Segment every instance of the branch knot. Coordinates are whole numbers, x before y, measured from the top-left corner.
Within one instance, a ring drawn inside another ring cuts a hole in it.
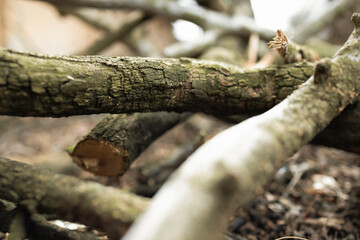
[[[314,82],[317,84],[324,82],[331,74],[331,59],[327,58],[323,58],[325,59],[321,59],[317,64],[315,68],[314,77]]]
[[[351,19],[353,22],[356,28],[360,28],[360,13],[354,13],[351,18]]]

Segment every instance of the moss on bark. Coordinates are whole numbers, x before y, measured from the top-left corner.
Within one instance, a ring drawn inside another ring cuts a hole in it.
[[[141,113],[114,115],[108,116],[95,126],[88,135],[77,144],[71,155],[75,163],[84,169],[98,175],[109,176],[122,175],[128,169],[130,165],[150,143],[162,134],[175,125],[186,118],[190,114],[182,114],[162,112],[157,112],[153,113]]]
[[[123,113],[153,111],[200,111],[215,114],[229,114],[264,111],[282,100],[307,79],[313,73],[313,65],[309,63],[304,63],[247,71],[231,65],[208,61],[198,61],[186,58],[174,59],[161,59],[126,57],[73,57],[67,56],[57,57],[35,54],[14,52],[10,50],[0,49],[0,114],[23,116],[51,116],[55,117],[84,114],[105,113]]]
[[[55,213],[59,218],[71,221],[77,221],[87,225],[99,228],[107,232],[113,238],[117,239],[126,231],[128,227],[146,208],[148,204],[146,199],[115,188],[105,187],[97,183],[85,182],[73,177],[69,177],[43,170],[21,163],[1,158],[0,159],[0,198],[17,203],[28,209],[30,213]]]

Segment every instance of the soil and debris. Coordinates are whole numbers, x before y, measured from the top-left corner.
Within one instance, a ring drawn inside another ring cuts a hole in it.
[[[360,155],[353,154],[342,151],[321,146],[307,145],[289,160],[287,165],[280,169],[264,193],[255,199],[247,209],[239,209],[229,221],[228,231],[224,233],[224,239],[242,240],[249,239],[309,239],[313,240],[328,239],[339,239],[356,240],[360,239]],[[125,175],[118,179],[109,179],[101,177],[96,177],[76,167],[66,153],[64,149],[74,144],[105,116],[86,116],[56,119],[32,118],[0,117],[0,156],[39,165],[64,174],[75,175],[83,179],[100,182],[104,184],[122,188],[149,197],[153,196],[167,178],[197,147],[220,131],[227,128],[231,124],[198,114],[173,129],[160,138],[144,152]],[[0,232],[0,239],[6,235]]]
[[[346,239],[351,240],[360,239],[360,156],[335,149],[307,145],[300,150],[277,174],[264,194],[256,198],[248,209],[239,209],[229,226],[229,236],[233,239],[275,239],[288,236],[286,239],[294,239],[289,236],[295,236],[313,240],[328,239]]]

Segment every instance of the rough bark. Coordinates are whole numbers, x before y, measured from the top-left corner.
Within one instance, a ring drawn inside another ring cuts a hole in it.
[[[16,207],[14,204],[0,199],[0,231],[5,232],[9,232],[11,221],[12,223],[12,220],[15,216],[15,211],[13,211]]]
[[[6,115],[29,116],[62,116],[103,113],[122,113],[152,111],[201,111],[218,115],[248,112],[260,112],[268,109],[283,99],[307,79],[313,73],[313,65],[309,63],[302,63],[247,71],[231,65],[208,61],[199,61],[186,58],[174,59],[160,59],[129,57],[90,57],[50,56],[26,53],[21,53],[0,48],[0,114]]]
[[[317,64],[314,76],[309,79],[307,83],[282,102],[262,115],[252,118],[221,133],[206,143],[188,159],[162,188],[154,198],[149,208],[135,223],[124,238],[125,240],[140,239],[154,240],[169,239],[219,239],[221,231],[230,214],[239,206],[245,206],[258,194],[279,168],[285,164],[287,159],[320,132],[350,103],[356,100],[360,91],[360,14],[354,14],[352,18],[355,25],[355,30],[345,44],[333,58]]]
[[[148,201],[144,198],[139,197],[130,193],[109,187],[105,187],[97,183],[85,182],[77,178],[64,176],[30,166],[22,163],[0,158],[0,198],[17,203],[28,209],[30,213],[49,213],[56,214],[59,218],[71,221],[75,221],[104,230],[113,238],[118,238],[126,231],[129,226],[148,205]]]
[[[168,155],[147,163],[140,164],[129,169],[128,173],[119,181],[127,183],[130,176],[133,176],[130,186],[127,186],[127,190],[142,196],[151,197],[155,194],[174,171],[199,147],[218,133],[231,126],[231,124],[224,122],[212,117],[201,114],[194,114],[186,120],[181,129],[192,129],[191,137],[183,141],[172,148],[171,153]]]
[[[79,57],[52,57],[34,54],[18,53],[10,50],[0,49],[0,114],[24,116],[64,116],[81,114],[108,113],[113,113],[174,110],[181,111],[201,111],[218,115],[234,113],[258,113],[268,109],[286,97],[307,79],[313,73],[313,65],[309,63],[300,63],[255,70],[245,70],[229,65],[206,61],[199,61],[183,58],[178,60],[172,59],[131,58]],[[327,136],[332,138],[321,138],[321,143],[339,148],[358,152],[359,129],[357,113],[350,113],[360,107],[356,104],[346,117],[339,116],[334,124],[330,126]]]
[[[327,128],[318,135],[316,137],[311,143],[315,144],[319,144],[340,149],[351,152],[360,154],[360,127],[359,123],[360,115],[360,106],[359,101],[355,103],[350,105],[342,112],[340,116],[336,117]]]
[[[186,118],[190,114],[184,114],[161,112],[153,113],[136,113],[129,115],[124,114],[120,115],[111,115],[107,117],[94,127],[89,134],[76,145],[71,155],[75,163],[84,169],[97,175],[110,176],[122,175],[128,169],[130,165],[150,143],[162,134],[175,125]]]

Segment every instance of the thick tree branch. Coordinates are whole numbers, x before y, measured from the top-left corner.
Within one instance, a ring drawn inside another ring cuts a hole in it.
[[[256,33],[266,40],[270,40],[274,33],[271,31],[257,26],[251,18],[244,16],[231,17],[221,13],[205,9],[199,6],[195,7],[194,6],[188,7],[179,4],[175,1],[162,1],[140,0],[124,0],[120,1],[114,0],[58,0],[40,0],[60,6],[64,6],[68,5],[73,6],[91,7],[111,9],[118,8],[125,8],[138,10],[142,10],[149,13],[167,16],[171,18],[188,20],[197,24],[205,28],[212,27],[216,27],[224,30],[230,32],[248,36],[252,33]]]
[[[99,228],[109,233],[112,238],[119,238],[126,231],[128,227],[147,206],[149,202],[145,199],[124,191],[119,190],[109,187],[105,187],[96,183],[86,182],[76,178],[64,176],[30,166],[22,163],[0,158],[0,198],[17,203],[25,207],[32,213],[54,213],[60,218],[71,221],[77,221],[87,225]]]
[[[217,114],[260,112],[268,109],[286,97],[308,78],[313,71],[313,65],[309,63],[294,64],[257,70],[245,70],[229,65],[206,61],[199,61],[183,58],[179,60],[171,59],[132,58],[78,57],[52,57],[41,55],[21,53],[0,49],[0,114],[26,116],[63,116],[79,114],[106,113],[113,113],[173,110],[182,111],[200,111]],[[343,129],[341,138],[337,141],[322,138],[321,142],[357,152],[357,138],[359,130],[358,124],[347,124],[358,120],[352,117],[352,112],[360,107],[351,110],[346,118],[339,117],[336,124],[329,130],[333,132],[339,132],[339,125]],[[346,133],[353,133],[351,139],[346,137]],[[339,134],[333,134],[332,139]]]
[[[313,138],[329,124],[345,107],[359,96],[360,86],[360,14],[354,14],[352,19],[355,25],[355,30],[345,44],[333,58],[317,64],[315,74],[308,80],[306,84],[282,102],[267,112],[228,129],[207,142],[186,161],[156,195],[149,208],[132,227],[124,239],[129,240],[146,239],[150,240],[173,239],[219,239],[220,233],[229,216],[236,207],[248,204],[256,194],[260,193],[263,187],[280,167],[284,165],[287,159]]]
[[[75,163],[84,169],[98,175],[111,176],[122,175],[128,169],[130,165],[141,153],[149,145],[158,137],[172,127],[186,118],[189,114],[184,114],[161,112],[155,112],[153,113],[136,113],[129,115],[124,114],[118,115],[111,115],[105,118],[92,129],[90,133],[79,142],[74,149],[71,155]]]
[[[274,67],[258,70],[247,71],[231,65],[208,61],[199,61],[186,58],[174,59],[161,59],[126,57],[73,57],[63,56],[53,57],[37,54],[21,53],[0,48],[0,114],[6,115],[29,116],[61,116],[102,113],[121,113],[151,111],[200,111],[216,114],[232,114],[246,112],[257,112],[266,110],[282,100],[307,79],[313,73],[313,65],[309,63],[302,63],[291,65]]]
[[[334,1],[327,11],[322,14],[321,14],[315,19],[312,22],[305,25],[300,25],[299,29],[296,30],[296,35],[294,41],[298,42],[299,43],[303,43],[316,34],[322,30],[331,23],[344,12],[353,8],[358,4],[358,0],[340,0],[338,1]]]

